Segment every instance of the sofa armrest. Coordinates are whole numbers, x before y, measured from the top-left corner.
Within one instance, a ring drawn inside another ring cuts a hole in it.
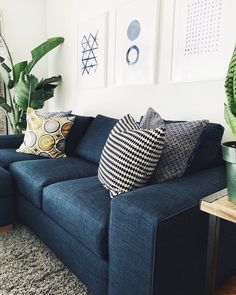
[[[112,200],[111,207],[109,234],[109,295],[116,295],[120,294],[125,295],[135,294],[138,295],[150,295],[157,291],[156,272],[157,267],[156,263],[158,234],[158,229],[161,223],[165,222],[171,218],[199,205],[199,200],[204,197],[226,187],[225,166],[205,170],[185,176],[181,178],[163,183],[148,186],[122,195]],[[188,294],[180,291],[178,294]],[[161,271],[162,267],[157,269]],[[173,240],[173,248],[175,246]],[[172,278],[168,278],[170,282]],[[167,266],[163,265],[164,269]],[[190,225],[186,224],[186,227]]]
[[[2,135],[4,136],[0,136],[0,149],[15,149],[19,147],[23,141],[24,135]]]

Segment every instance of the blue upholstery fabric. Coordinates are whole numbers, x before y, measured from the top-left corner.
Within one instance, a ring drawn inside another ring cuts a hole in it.
[[[78,239],[95,254],[105,259],[107,255],[107,240],[110,206],[111,198],[109,197],[109,193],[101,184],[96,176],[76,180],[72,180],[50,185],[44,189],[43,194],[42,209],[46,214]]]
[[[160,223],[158,227],[156,247],[156,251],[154,281],[155,281],[154,290],[155,294],[176,295],[188,294],[195,295],[202,295],[204,287],[206,266],[207,240],[208,236],[208,214],[203,213],[199,210],[199,206],[195,206],[194,208],[184,211],[179,214],[167,219]],[[236,225],[222,220],[220,234],[220,247],[218,255],[217,282],[218,286],[234,274],[233,269],[236,264],[236,256],[234,255],[236,244]],[[171,277],[171,284],[169,283]]]
[[[73,179],[76,179],[84,177],[93,176],[97,174],[97,165],[79,158],[74,158],[70,158],[45,160],[17,162],[10,165],[10,170],[12,174],[17,185],[18,190],[29,200],[37,206],[41,208],[42,191],[45,186],[62,181]]]
[[[79,143],[75,150],[75,155],[98,164],[100,160],[101,154],[104,146],[111,130],[118,121],[119,120],[99,115],[93,120],[93,121],[87,130],[85,134]]]
[[[189,168],[188,172],[192,172],[210,168],[219,165],[223,163],[222,156],[221,147],[221,143],[224,131],[224,127],[219,124],[211,123],[209,123],[201,136],[199,145],[198,146],[193,155],[193,158],[191,166]]]
[[[15,149],[0,149],[0,167],[2,167],[6,169],[8,169],[10,164],[14,163],[14,162],[30,160],[43,159],[42,157],[34,155],[18,153]]]
[[[74,123],[66,139],[66,154],[70,156],[72,155],[76,147],[81,139],[85,133],[87,129],[93,120],[93,118],[92,117],[78,116],[76,114]]]
[[[89,287],[93,294],[99,295],[103,295],[107,294],[108,284],[108,263],[95,255],[76,238],[51,219],[45,215],[43,211],[34,206],[31,202],[27,201],[24,197],[18,196],[16,197],[17,204],[17,209],[18,215],[21,221],[29,226],[49,248],[53,250],[58,257],[76,274],[83,283]]]
[[[13,205],[12,196],[8,196],[10,197],[1,198],[0,201],[0,227],[3,226],[12,224],[13,218]]]
[[[6,170],[2,168],[0,168],[0,226],[2,226],[7,225],[12,223],[13,214],[12,201],[12,193],[13,195],[12,186],[12,178],[10,173]]]
[[[2,135],[4,136],[0,136],[0,149],[8,149],[6,148],[16,149],[20,146],[23,141],[24,135]]]
[[[10,173],[6,170],[0,167],[0,199],[7,197],[12,195],[12,178]]]
[[[159,227],[162,222],[167,222],[167,220],[194,208],[199,206],[199,199],[226,187],[225,166],[194,173],[165,183],[153,185],[130,192],[113,199],[111,203],[111,210],[109,232],[109,294],[116,295],[120,294],[125,295],[134,294],[139,295],[157,294],[158,284],[160,283],[157,271],[158,267],[154,263],[157,254],[156,250],[158,246],[159,236]],[[171,251],[176,251],[176,256],[181,256],[182,268],[185,275],[189,271],[188,266],[193,263],[192,268],[194,269],[196,263],[204,263],[204,261],[198,261],[192,256],[185,255],[181,251],[180,246],[179,241],[182,233],[179,230],[179,239],[173,239],[170,247]],[[185,284],[169,284],[167,292],[161,292],[158,294],[192,294],[192,286],[188,285],[187,278]],[[191,231],[191,220],[189,220],[190,228],[186,222],[182,225]],[[165,264],[171,269],[173,261],[165,261]],[[176,278],[175,282],[178,282],[178,274],[181,279],[181,273],[175,273]],[[201,226],[195,230],[201,230]],[[195,280],[198,282],[198,275]],[[155,278],[158,281],[154,284]],[[166,234],[168,237],[168,230]],[[187,237],[184,235],[183,239]]]
[[[212,168],[223,164],[221,148],[221,143],[224,132],[224,128],[222,125],[215,123],[208,123],[200,138],[200,140],[192,156],[190,164],[185,174],[195,172],[200,170]],[[169,120],[165,121],[166,124],[173,123],[184,122],[182,121],[176,121]]]

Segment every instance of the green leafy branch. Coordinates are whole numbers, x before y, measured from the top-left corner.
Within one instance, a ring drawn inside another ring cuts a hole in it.
[[[0,96],[0,105],[5,111],[13,133],[22,133],[26,126],[26,111],[29,106],[35,109],[39,109],[43,107],[45,102],[49,99],[54,96],[54,90],[61,81],[62,79],[60,75],[45,79],[38,80],[38,78],[30,73],[39,60],[49,52],[64,42],[64,37],[55,37],[49,39],[31,51],[32,60],[30,62],[24,61],[14,64],[10,51],[4,38],[0,34],[0,38],[5,46],[7,56],[5,57],[0,56],[0,75],[5,86],[6,92],[6,97]],[[9,66],[6,61],[6,60],[9,60]]]

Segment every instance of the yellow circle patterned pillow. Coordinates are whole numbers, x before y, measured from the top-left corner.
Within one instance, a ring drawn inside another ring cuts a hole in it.
[[[24,139],[24,141],[19,148],[17,152],[29,154],[33,154],[45,157],[54,158],[59,158],[66,157],[65,152],[65,142],[66,138],[70,131],[76,117],[69,115],[48,117],[50,116],[43,115],[39,112],[28,107],[27,114],[27,127]]]

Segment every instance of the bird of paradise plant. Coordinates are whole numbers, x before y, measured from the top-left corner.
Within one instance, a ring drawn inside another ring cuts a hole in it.
[[[32,107],[34,109],[39,109],[43,107],[45,102],[52,97],[53,97],[55,89],[62,79],[60,75],[40,80],[34,75],[31,72],[38,61],[50,51],[64,42],[64,37],[55,37],[49,39],[31,51],[32,61],[24,61],[14,64],[9,48],[4,38],[0,34],[0,38],[5,48],[6,56],[0,56],[0,77],[4,84],[4,95],[0,97],[0,107],[4,109],[11,129],[12,133],[17,134],[21,134],[26,127],[26,111],[28,107]]]

